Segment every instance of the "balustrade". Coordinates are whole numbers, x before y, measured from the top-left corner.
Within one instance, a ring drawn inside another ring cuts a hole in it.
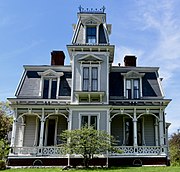
[[[51,146],[46,146],[42,147],[13,147],[11,150],[11,156],[51,156],[66,157],[65,153],[62,148],[63,147]],[[127,155],[131,156],[144,155],[142,156],[155,155],[160,155],[164,152],[162,152],[162,147],[158,146],[120,146],[115,147],[123,152],[121,153],[122,154],[113,152],[109,153],[109,156],[127,156]],[[164,151],[164,148],[163,149]]]

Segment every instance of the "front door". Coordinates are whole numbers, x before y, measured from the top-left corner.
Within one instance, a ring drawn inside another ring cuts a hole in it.
[[[133,146],[133,124],[132,119],[125,119],[125,144],[128,146]]]
[[[54,119],[50,119],[48,120],[47,135],[47,146],[54,146],[55,134],[55,130],[56,120]]]

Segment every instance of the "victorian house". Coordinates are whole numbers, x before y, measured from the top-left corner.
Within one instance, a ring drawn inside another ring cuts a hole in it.
[[[167,136],[169,123],[165,121],[165,110],[171,99],[165,99],[158,71],[159,67],[146,67],[138,66],[136,61],[137,57],[129,55],[124,57],[124,65],[113,66],[114,54],[115,46],[110,43],[109,36],[111,33],[111,24],[106,24],[106,14],[103,8],[99,10],[85,10],[80,7],[78,14],[78,19],[77,23],[73,25],[73,34],[71,44],[67,45],[70,61],[70,65],[64,65],[65,56],[62,51],[51,51],[51,65],[28,65],[24,66],[24,72],[21,79],[15,94],[16,98],[8,98],[15,112],[11,142],[11,150],[9,154],[8,161],[10,166],[49,165],[76,165],[80,164],[82,160],[79,155],[64,155],[61,149],[61,141],[60,134],[65,130],[71,130],[79,128],[86,124],[92,125],[98,130],[104,130],[115,137],[117,143],[117,147],[122,150],[122,154],[110,152],[100,155],[91,163],[98,165],[162,165],[167,165],[168,159],[168,140]]]

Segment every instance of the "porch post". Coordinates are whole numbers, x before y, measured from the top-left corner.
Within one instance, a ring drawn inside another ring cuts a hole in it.
[[[164,131],[163,127],[164,129],[163,124],[163,113],[162,109],[160,109],[159,116],[160,120],[159,121],[159,130],[160,142],[160,146],[164,145]]]
[[[110,136],[111,134],[111,123],[110,114],[111,112],[108,108],[107,113],[107,132]],[[109,164],[109,158],[108,160],[109,156],[109,153],[107,149],[106,154],[107,154],[106,165],[108,168]]]
[[[22,117],[22,122],[21,126],[22,130],[20,143],[22,143],[19,145],[23,146],[24,138],[25,125],[24,121],[24,117]]]
[[[160,139],[161,153],[165,154],[163,153],[165,153],[164,146],[164,134],[163,119],[163,111],[161,108],[159,114],[159,120],[160,118],[159,123],[159,137]]]
[[[158,132],[158,122],[156,117],[155,122],[155,143],[157,147],[159,145]]]
[[[11,147],[14,147],[15,145],[15,137],[16,133],[17,119],[17,108],[15,109],[14,118],[12,132],[11,145]]]
[[[70,109],[71,110],[67,112],[69,112],[68,123],[68,130],[72,130],[72,110]],[[70,154],[68,154],[68,166],[70,166]],[[68,142],[70,141],[69,139]]]
[[[137,121],[136,112],[136,108],[134,108],[134,113],[133,124],[133,128],[134,140],[134,144],[132,145],[137,146]]]
[[[44,125],[45,121],[44,114],[44,107],[42,110],[42,114],[41,118],[40,122],[41,121],[40,135],[39,141],[39,145],[40,147],[43,146],[44,130]]]

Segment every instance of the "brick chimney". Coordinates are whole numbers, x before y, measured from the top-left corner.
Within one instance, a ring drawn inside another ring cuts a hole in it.
[[[63,51],[52,51],[51,54],[51,65],[63,65],[64,67],[64,63],[65,55]]]
[[[128,67],[128,66],[131,67],[136,67],[136,59],[138,58],[132,55],[126,55],[124,58],[124,65]]]

